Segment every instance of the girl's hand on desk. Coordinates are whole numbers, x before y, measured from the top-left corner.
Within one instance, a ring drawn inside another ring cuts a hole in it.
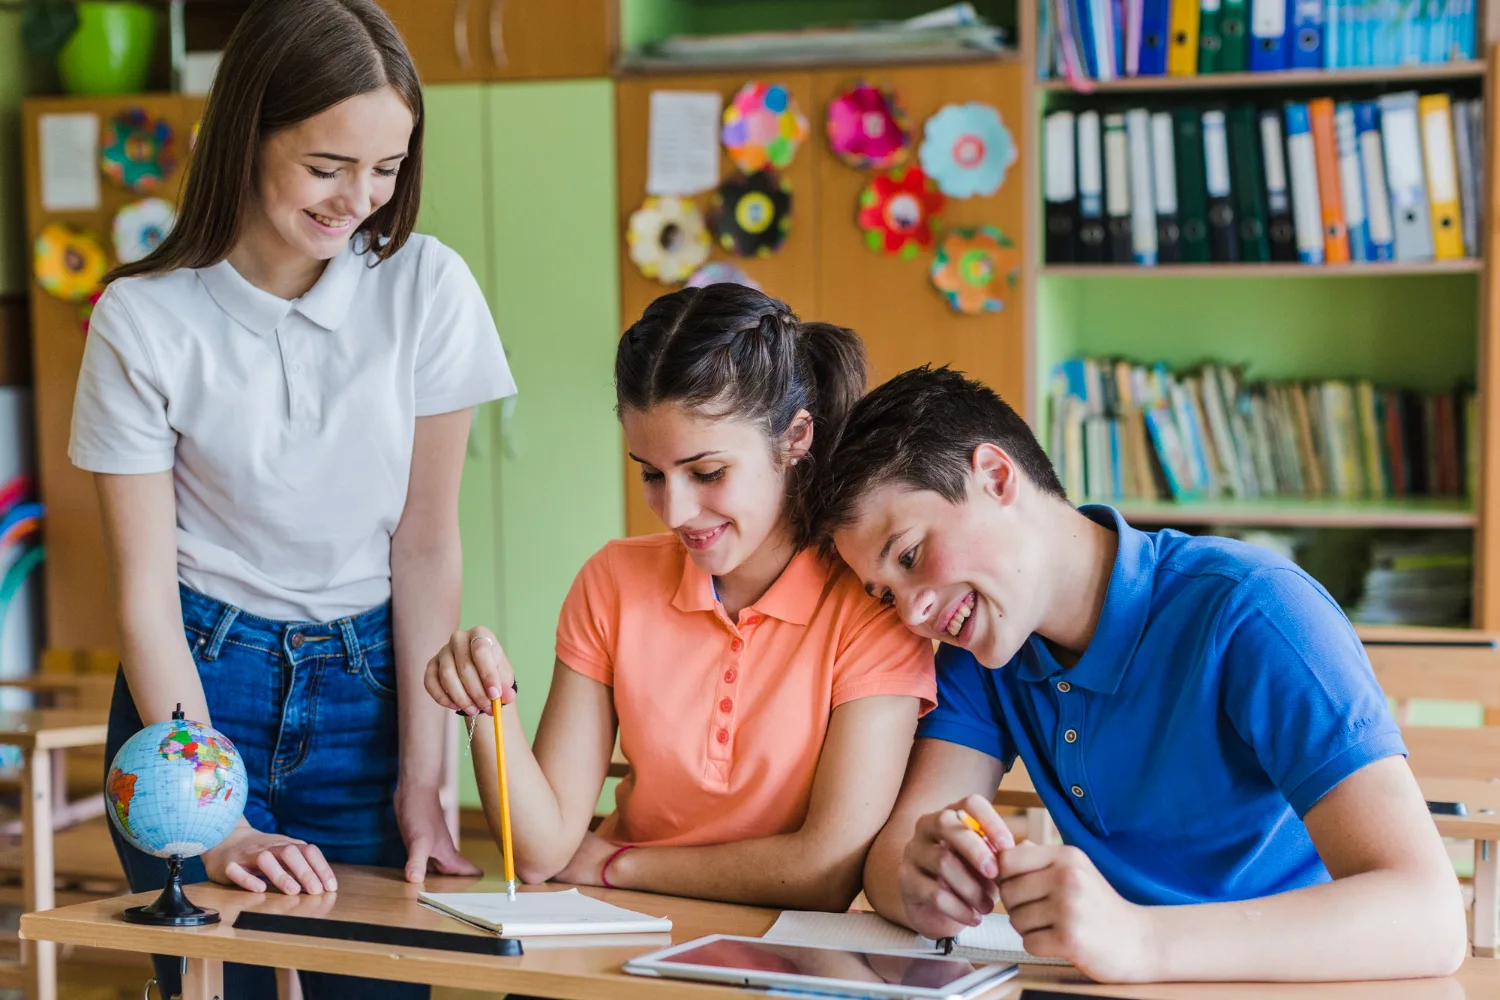
[[[394,800],[398,824],[409,854],[404,874],[408,882],[422,882],[428,873],[465,876],[482,875],[483,871],[461,855],[451,837],[436,789],[414,789],[409,791],[399,783]]]
[[[553,881],[579,885],[604,887],[602,872],[603,866],[618,849],[616,845],[601,839],[592,832],[587,832],[568,865],[554,877]]]
[[[491,701],[499,697],[504,704],[514,703],[516,695],[513,669],[493,633],[482,626],[455,632],[449,641],[429,662],[424,673],[424,685],[430,696],[443,707],[473,715],[489,713]]]
[[[1003,851],[1014,843],[1009,830],[986,798],[974,794],[940,811],[919,818],[897,874],[905,912],[913,930],[935,939],[956,936],[963,928],[977,925],[984,915],[992,911],[999,894],[996,880],[999,872],[995,847]],[[962,821],[960,810],[979,822],[985,834],[977,833]]]
[[[1150,909],[1128,902],[1115,891],[1084,852],[1072,846],[1038,845],[1025,841],[1000,854],[999,895],[1014,928],[1021,934],[1027,951],[1040,957],[1065,958],[1090,977],[1101,982],[1144,982],[1156,980],[1153,924]]]
[[[313,895],[337,891],[337,880],[318,847],[301,840],[277,834],[261,833],[243,822],[216,847],[202,856],[206,870],[211,880],[224,884],[232,884],[253,892],[266,892],[268,885],[290,895],[305,891]]]

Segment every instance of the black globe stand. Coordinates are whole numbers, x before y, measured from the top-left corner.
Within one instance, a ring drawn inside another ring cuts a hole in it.
[[[123,911],[121,919],[132,923],[162,926],[189,927],[214,924],[220,921],[219,911],[195,906],[184,894],[181,878],[182,856],[174,855],[168,859],[168,878],[166,884],[158,898],[148,905],[129,908]]]

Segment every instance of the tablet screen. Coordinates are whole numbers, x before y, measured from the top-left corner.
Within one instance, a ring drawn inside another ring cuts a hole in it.
[[[943,989],[976,972],[976,966],[966,961],[937,957],[869,953],[748,940],[718,939],[658,960],[663,964],[688,965],[729,970],[764,972],[824,979],[887,984],[929,989]]]

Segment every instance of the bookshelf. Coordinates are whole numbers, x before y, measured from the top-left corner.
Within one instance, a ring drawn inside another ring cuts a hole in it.
[[[1017,7],[1018,35],[1028,88],[1023,153],[1028,210],[1022,276],[1028,302],[1026,414],[1045,442],[1049,440],[1048,387],[1053,365],[1072,356],[1122,356],[1141,362],[1160,360],[1179,370],[1205,360],[1243,365],[1252,379],[1368,379],[1432,392],[1465,381],[1479,390],[1479,468],[1472,496],[1377,501],[1287,498],[1166,502],[1122,501],[1117,506],[1135,524],[1201,532],[1233,527],[1278,530],[1349,529],[1336,535],[1375,530],[1472,532],[1474,562],[1471,626],[1500,629],[1500,425],[1500,315],[1495,314],[1491,260],[1500,250],[1494,212],[1500,201],[1494,154],[1500,47],[1500,3],[1480,5],[1477,46],[1488,58],[1450,63],[1358,69],[1239,73],[1092,81],[1077,92],[1064,80],[1037,80],[1037,5],[1023,0]],[[1485,137],[1480,258],[1448,261],[1311,266],[1279,263],[1140,266],[1045,263],[1042,120],[1052,108],[1117,110],[1246,101],[1262,106],[1313,96],[1359,97],[1401,89],[1485,96]]]

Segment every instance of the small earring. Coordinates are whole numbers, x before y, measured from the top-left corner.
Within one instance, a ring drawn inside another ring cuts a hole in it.
[[[794,458],[790,460],[790,465],[794,466],[798,464],[799,459]]]

